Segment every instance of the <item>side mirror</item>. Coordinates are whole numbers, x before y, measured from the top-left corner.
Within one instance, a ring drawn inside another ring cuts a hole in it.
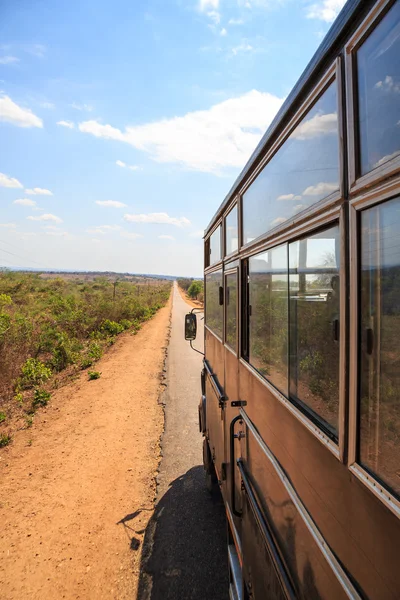
[[[185,340],[187,340],[192,341],[196,339],[197,327],[197,319],[196,314],[192,313],[189,313],[185,315]]]

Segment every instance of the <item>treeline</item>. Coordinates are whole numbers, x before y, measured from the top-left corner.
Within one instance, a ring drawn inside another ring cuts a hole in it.
[[[204,284],[203,280],[196,280],[193,278],[181,278],[177,280],[179,287],[187,293],[190,298],[198,300],[202,302],[204,301]]]
[[[55,279],[42,279],[39,275],[14,272],[0,272],[0,422],[4,428],[11,413],[15,413],[14,409],[17,404],[29,421],[37,406],[46,404],[50,396],[49,391],[54,383],[55,376],[70,367],[75,370],[88,368],[100,358],[106,347],[113,344],[117,335],[128,330],[135,334],[140,328],[142,322],[152,317],[169,299],[172,282],[161,281],[142,285],[124,281],[119,282],[100,277],[92,281],[78,281],[60,277]],[[0,437],[0,445],[6,445],[7,439]]]

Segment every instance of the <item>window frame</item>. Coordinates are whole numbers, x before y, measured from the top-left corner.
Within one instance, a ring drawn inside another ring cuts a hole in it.
[[[235,268],[228,269],[223,272],[224,294],[224,345],[226,349],[234,353],[234,354],[238,359],[239,355],[240,319],[239,306],[240,302],[239,301],[240,292],[239,279],[239,271],[238,267],[233,267]],[[234,349],[227,341],[227,329],[226,325],[227,321],[227,277],[230,275],[236,275],[237,296],[236,305],[236,345]]]
[[[236,197],[230,205],[229,205],[224,213],[223,220],[223,254],[224,260],[230,260],[234,257],[238,255],[240,251],[240,235],[239,230],[240,232],[239,226],[240,222],[239,211],[240,213],[239,206],[239,199]],[[237,219],[236,219],[238,238],[238,248],[234,251],[230,253],[226,253],[227,233],[226,219],[229,215],[236,207],[237,213]]]
[[[204,239],[204,261],[205,259],[204,266],[205,264],[204,271],[205,273],[211,270],[214,270],[216,266],[222,264],[223,260],[222,252],[223,248],[222,244],[224,243],[223,228],[223,219],[221,216]],[[220,236],[221,254],[220,259],[216,262],[210,265],[210,243],[211,237],[215,232],[221,225]]]
[[[302,237],[314,234],[322,229],[337,225],[339,226],[340,246],[340,265],[339,269],[340,283],[340,315],[339,338],[339,392],[338,437],[337,442],[327,435],[319,425],[317,419],[313,419],[310,414],[300,409],[290,397],[283,394],[254,367],[243,354],[243,346],[249,347],[249,326],[245,323],[247,311],[244,300],[249,298],[244,289],[248,282],[242,282],[242,297],[240,333],[241,341],[239,362],[247,369],[268,389],[270,393],[294,415],[340,462],[344,463],[347,449],[348,424],[346,419],[347,409],[347,363],[348,351],[346,338],[347,320],[347,297],[348,289],[346,273],[347,266],[346,217],[346,206],[337,206],[314,220],[309,221],[294,231],[287,231],[277,238],[258,243],[256,248],[249,249],[241,258],[249,263],[247,259],[261,252],[269,250],[285,242],[289,244]]]
[[[222,285],[224,290],[224,271],[223,266],[221,261],[218,265],[212,265],[212,268],[207,270],[204,274],[204,299],[205,303],[204,308],[204,328],[223,344],[225,343],[223,342],[225,335],[225,297],[222,307],[222,336],[221,336],[207,325],[207,281],[206,276],[211,275],[215,272],[221,271]]]
[[[395,181],[391,181],[384,183],[377,188],[370,190],[359,196],[351,203],[349,216],[350,224],[350,279],[349,283],[352,294],[350,302],[350,341],[349,363],[350,367],[349,398],[349,414],[348,465],[349,471],[359,480],[393,513],[400,518],[400,502],[395,493],[376,476],[362,466],[359,459],[359,441],[360,437],[359,414],[360,370],[360,322],[361,308],[360,304],[361,290],[360,280],[361,242],[361,230],[360,225],[361,213],[367,209],[399,196],[400,192],[400,181],[398,177]]]
[[[297,110],[295,114],[289,121],[269,149],[258,166],[247,180],[239,191],[239,195],[241,200],[239,246],[241,252],[249,250],[261,243],[289,230],[293,232],[293,227],[302,224],[306,226],[314,216],[344,200],[344,164],[343,131],[344,101],[342,81],[342,60],[339,55],[319,79],[317,83]],[[243,218],[243,195],[268,163],[283,145],[304,117],[308,113],[330,85],[336,81],[337,91],[337,102],[339,153],[338,159],[339,167],[339,189],[316,203],[303,212],[289,219],[283,223],[262,234],[250,242],[244,245]]]
[[[400,171],[400,154],[376,168],[363,175],[359,175],[357,171],[359,162],[360,150],[358,126],[358,102],[357,79],[357,51],[378,26],[391,7],[395,4],[396,0],[379,0],[344,47],[345,55],[346,99],[347,129],[348,163],[348,184],[350,197],[372,185],[379,184],[383,179]]]

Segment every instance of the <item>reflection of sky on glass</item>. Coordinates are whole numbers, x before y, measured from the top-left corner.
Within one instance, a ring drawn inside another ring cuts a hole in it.
[[[367,269],[379,267],[383,268],[387,267],[400,266],[400,199],[398,198],[363,212],[362,217],[362,268]]]
[[[219,226],[215,231],[210,238],[210,265],[211,265],[217,262],[221,259],[221,227]]]
[[[243,216],[244,244],[248,242],[289,219],[338,189],[339,185],[339,162],[337,116],[337,102],[336,83],[334,82],[325,92],[266,166],[243,196]]]
[[[358,71],[360,148],[360,171],[364,174],[386,162],[400,153],[400,4],[398,1],[387,14],[378,26],[357,52]]]
[[[287,244],[284,244],[266,252],[260,253],[250,260],[250,273],[270,273],[277,270],[281,271],[283,270],[287,270]]]
[[[225,229],[226,233],[226,254],[230,254],[238,249],[238,226],[237,209],[236,205],[230,212],[227,216],[225,221],[226,227]]]

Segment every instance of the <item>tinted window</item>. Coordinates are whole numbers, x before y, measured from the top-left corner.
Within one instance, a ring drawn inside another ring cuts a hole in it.
[[[226,255],[230,254],[238,249],[238,221],[237,206],[235,206],[230,212],[225,219],[226,245],[225,253]]]
[[[338,424],[339,392],[339,233],[339,227],[334,227],[309,237],[289,244],[290,328],[290,356],[289,360],[290,382],[290,396],[303,408],[318,418],[326,426],[327,432],[336,435]]]
[[[226,327],[225,325],[226,333],[226,343],[236,351],[237,343],[237,273],[233,273],[226,276]]]
[[[209,250],[210,254],[209,261],[209,266],[221,260],[221,225],[215,231],[209,238]]]
[[[253,257],[249,259],[249,302],[251,307],[249,321],[249,362],[263,375],[281,391],[287,395],[288,388],[287,381],[287,358],[288,350],[287,345],[288,335],[288,301],[287,244]]]
[[[283,145],[264,168],[243,196],[243,217],[244,243],[247,243],[284,222],[339,189],[339,163],[336,82],[334,82],[325,92],[303,119]]]
[[[358,74],[360,159],[360,171],[362,175],[400,154],[400,13],[400,4],[398,1],[387,14],[357,52]]]
[[[219,288],[222,287],[222,269],[210,274],[207,274],[205,279],[206,283],[206,303],[205,307],[206,315],[206,323],[208,327],[222,338],[223,324],[223,305],[219,304],[220,293]]]
[[[360,460],[363,465],[392,487],[396,492],[400,494],[400,355],[399,351],[400,329],[400,199],[396,199],[362,213],[361,250],[361,319],[360,420]]]

